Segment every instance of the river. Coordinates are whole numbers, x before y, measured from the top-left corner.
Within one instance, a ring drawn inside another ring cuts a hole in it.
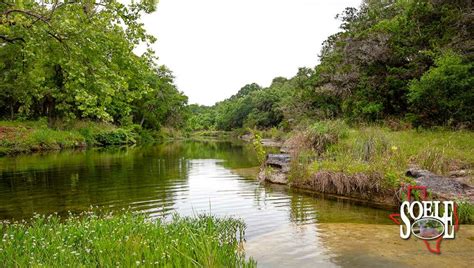
[[[405,241],[400,239],[398,227],[389,220],[388,215],[391,211],[367,207],[348,200],[306,193],[280,186],[259,184],[255,179],[257,160],[252,148],[248,144],[226,141],[179,141],[153,146],[126,148],[93,149],[82,151],[71,151],[0,158],[0,219],[21,219],[30,217],[35,213],[54,213],[80,212],[96,206],[103,209],[118,210],[125,208],[146,213],[152,217],[168,217],[174,213],[185,215],[208,213],[224,217],[229,216],[243,219],[247,223],[245,250],[247,256],[252,256],[261,267],[365,267],[369,266],[400,267],[413,265],[431,267],[450,265],[461,267],[473,262],[474,229],[467,225],[455,240],[443,242],[445,253],[439,256],[428,253],[421,240],[412,239]]]

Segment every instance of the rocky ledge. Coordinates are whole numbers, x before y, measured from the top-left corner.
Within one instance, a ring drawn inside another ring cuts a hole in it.
[[[470,173],[465,171],[456,173],[466,176],[459,176],[447,177],[438,175],[426,170],[413,167],[407,170],[406,175],[413,178],[417,185],[422,186],[427,186],[431,193],[438,198],[446,200],[451,200],[455,198],[463,198],[468,199],[472,204],[474,201],[474,189],[464,178]],[[283,154],[268,154],[265,162],[258,175],[258,179],[262,182],[264,181],[277,184],[289,184],[288,178],[288,174],[290,170],[291,160],[290,154],[281,153]],[[371,188],[372,194],[379,195],[381,200],[384,199],[392,203],[397,201],[393,197],[393,192],[387,192],[381,191],[375,194]],[[332,191],[330,187],[326,187],[327,191],[322,191],[331,194],[341,194],[336,191]],[[308,185],[301,183],[301,185],[294,185],[295,187],[308,188]],[[364,194],[358,194],[352,197],[364,197],[361,199],[367,199]],[[352,194],[342,194],[342,195],[351,197]],[[381,195],[391,195],[385,198]],[[313,176],[317,179],[319,176]],[[312,187],[316,190],[317,187]],[[332,175],[328,173],[327,176]]]
[[[291,158],[289,154],[268,154],[265,163],[265,167],[260,170],[258,177],[260,181],[267,181],[272,183],[281,184],[288,184],[288,174],[290,167]]]
[[[474,187],[468,184],[463,181],[464,177],[460,177],[454,178],[442,176],[433,173],[427,170],[416,168],[411,168],[407,170],[406,175],[413,178],[418,186],[425,186],[435,195],[439,198],[447,200],[450,199],[462,197],[468,199],[472,204],[474,201]],[[467,172],[459,172],[457,173],[467,174]]]

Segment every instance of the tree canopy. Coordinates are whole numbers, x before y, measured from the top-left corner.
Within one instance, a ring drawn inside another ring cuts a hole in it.
[[[139,123],[155,129],[162,124],[181,124],[180,114],[184,109],[188,99],[175,88],[171,71],[164,66],[158,65],[156,56],[150,46],[156,38],[147,34],[140,20],[142,14],[154,11],[155,7],[154,1],[133,2],[128,5],[111,0],[57,1],[23,1],[0,1],[0,116],[11,119],[32,119],[45,116],[51,119],[87,119],[113,122],[119,124]],[[139,45],[147,47],[146,51],[141,55],[134,53]]]
[[[333,34],[324,41],[320,56],[320,64],[313,68],[300,68],[295,76],[289,79],[277,77],[268,88],[248,91],[249,85],[240,90],[238,94],[205,110],[207,116],[215,116],[199,127],[226,130],[248,126],[260,128],[295,125],[302,121],[335,118],[345,118],[353,122],[381,121],[390,118],[408,121],[413,124],[427,126],[474,127],[474,60],[474,21],[471,1],[457,0],[364,0],[360,8],[347,8],[335,18],[341,19],[340,32]]]

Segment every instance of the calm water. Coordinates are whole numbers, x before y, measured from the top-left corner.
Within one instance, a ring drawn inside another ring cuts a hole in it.
[[[43,213],[87,210],[91,205],[115,209],[127,208],[148,213],[151,217],[161,217],[176,212],[183,215],[191,215],[201,212],[209,212],[221,216],[233,216],[241,218],[247,223],[245,251],[257,260],[260,266],[303,266],[314,267],[319,264],[325,266],[348,266],[370,264],[391,264],[392,262],[382,258],[361,254],[350,255],[339,253],[337,245],[348,233],[339,234],[331,228],[338,224],[347,230],[351,226],[366,226],[359,233],[369,232],[366,236],[370,240],[370,226],[389,226],[391,222],[387,218],[388,211],[359,206],[345,200],[329,199],[296,192],[273,185],[261,185],[254,179],[256,158],[251,147],[247,145],[227,142],[178,142],[151,147],[120,149],[93,150],[0,158],[0,218],[6,219],[30,217],[34,212]],[[395,227],[394,238],[398,235]]]

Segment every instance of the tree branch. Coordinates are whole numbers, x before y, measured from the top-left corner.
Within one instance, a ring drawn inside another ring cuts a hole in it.
[[[13,43],[17,41],[25,42],[25,41],[22,37],[10,38],[6,36],[2,35],[0,35],[0,39],[4,40],[6,42]]]
[[[8,17],[11,13],[19,13],[30,16],[42,21],[47,24],[49,25],[49,18],[43,16],[35,13],[31,11],[27,10],[15,9],[10,9],[0,14],[2,16]]]

